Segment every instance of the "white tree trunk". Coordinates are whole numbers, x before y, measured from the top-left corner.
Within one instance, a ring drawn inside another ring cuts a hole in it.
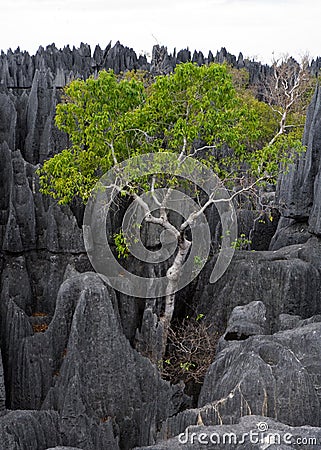
[[[167,275],[168,282],[166,290],[165,303],[165,310],[163,315],[160,320],[160,323],[162,327],[162,357],[164,356],[166,349],[168,335],[169,329],[173,315],[175,304],[175,300],[176,292],[178,285],[182,272],[183,265],[186,259],[189,250],[192,243],[184,237],[183,232],[178,239],[178,251],[175,258],[173,263],[167,271],[166,277]]]

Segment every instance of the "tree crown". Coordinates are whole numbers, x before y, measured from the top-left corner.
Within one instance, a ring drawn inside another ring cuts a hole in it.
[[[57,105],[55,122],[58,128],[69,135],[70,147],[45,162],[39,172],[42,192],[56,198],[60,204],[69,203],[75,195],[86,202],[93,187],[102,174],[118,163],[135,155],[146,153],[168,151],[200,158],[214,169],[222,179],[233,179],[244,176],[252,180],[266,174],[273,178],[277,175],[280,163],[288,161],[292,149],[300,149],[301,138],[292,130],[272,141],[278,130],[278,118],[267,104],[259,101],[239,82],[233,82],[233,73],[227,65],[213,64],[200,66],[190,63],[178,64],[173,74],[158,76],[150,83],[142,74],[128,73],[119,78],[111,70],[100,72],[98,76],[71,82],[65,89],[63,102]]]

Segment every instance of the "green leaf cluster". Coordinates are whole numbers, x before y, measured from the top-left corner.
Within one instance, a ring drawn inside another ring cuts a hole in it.
[[[116,247],[117,253],[118,258],[126,258],[130,255],[129,246],[127,240],[122,230],[121,229],[118,233],[114,233],[113,238],[114,236],[114,242]]]
[[[173,74],[159,76],[152,80],[141,73],[129,73],[118,78],[111,70],[100,72],[98,76],[72,82],[65,88],[63,102],[57,105],[55,121],[58,128],[68,134],[70,146],[44,163],[39,172],[42,192],[56,198],[60,204],[69,203],[76,195],[86,202],[96,181],[117,162],[145,153],[170,151],[199,157],[204,162],[212,167],[221,178],[235,177],[244,172],[255,177],[267,171],[274,177],[278,172],[279,164],[287,160],[293,149],[300,149],[300,136],[290,133],[277,140],[273,146],[267,145],[276,132],[278,123],[277,118],[266,104],[258,101],[246,86],[244,73],[235,83],[235,76],[227,65],[215,64],[200,66],[190,63],[178,64]],[[197,151],[200,147],[208,149],[201,152]],[[142,185],[149,180],[140,180]]]
[[[43,193],[48,194],[58,199],[61,204],[70,202],[74,196],[80,197],[85,201],[89,198],[91,190],[100,176],[114,165],[113,153],[121,160],[129,157],[129,146],[126,142],[125,130],[130,122],[127,117],[134,109],[142,105],[145,99],[145,89],[142,81],[131,78],[118,81],[112,70],[100,72],[97,78],[91,77],[86,80],[76,80],[70,83],[65,89],[63,102],[57,105],[55,121],[57,127],[68,134],[70,143],[69,147],[45,162],[39,173]]]

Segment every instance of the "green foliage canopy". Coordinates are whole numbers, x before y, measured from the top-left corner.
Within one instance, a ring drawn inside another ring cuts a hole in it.
[[[70,147],[46,161],[39,171],[42,192],[56,198],[60,204],[68,203],[76,196],[86,202],[94,185],[100,177],[116,163],[142,153],[171,151],[203,158],[202,162],[209,163],[221,178],[236,177],[243,171],[250,177],[259,177],[265,170],[275,177],[280,163],[288,158],[288,150],[293,144],[288,135],[282,137],[282,146],[278,139],[272,147],[267,144],[277,131],[277,121],[266,104],[255,99],[248,89],[235,87],[230,69],[225,65],[215,64],[200,66],[190,63],[177,65],[173,74],[156,77],[153,83],[144,83],[143,77],[128,74],[119,80],[112,70],[99,72],[99,76],[71,82],[65,89],[64,101],[56,106],[56,126],[69,135]]]

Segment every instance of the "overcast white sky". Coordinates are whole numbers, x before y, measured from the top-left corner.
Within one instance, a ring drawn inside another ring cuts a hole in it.
[[[289,53],[297,58],[308,51],[312,57],[321,56],[321,0],[131,0],[0,0],[0,49],[5,51],[9,48],[16,49],[18,45],[23,50],[35,53],[39,45],[45,46],[54,42],[58,48],[67,44],[78,46],[82,42],[90,44],[93,50],[98,42],[104,49],[110,40],[114,44],[118,39],[122,44],[133,48],[138,53],[151,53],[152,46],[157,43],[167,46],[168,50],[187,48],[201,50],[206,53],[211,49],[214,53],[224,46],[230,52],[237,55],[241,50],[244,56],[270,62],[273,54]]]

